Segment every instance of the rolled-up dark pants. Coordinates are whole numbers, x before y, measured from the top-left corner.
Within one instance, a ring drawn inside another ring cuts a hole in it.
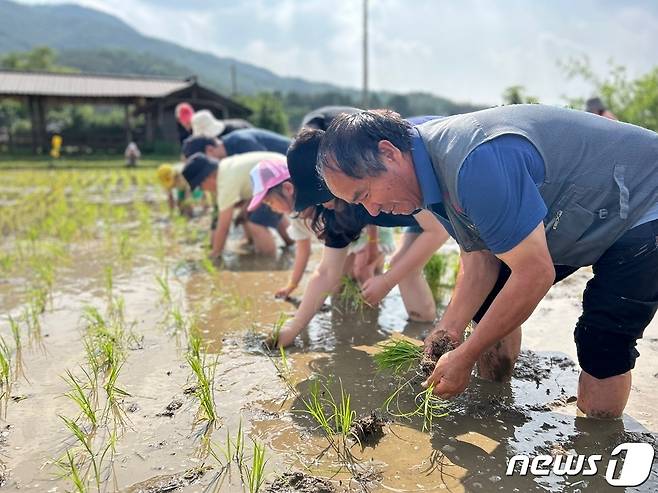
[[[622,374],[632,369],[639,354],[636,348],[637,341],[653,318],[658,307],[658,219],[630,229],[602,255],[593,266],[594,277],[588,281],[583,296],[583,311],[575,327],[574,335],[580,367],[589,374],[600,379]],[[502,263],[495,286],[472,320],[479,322],[505,284],[511,273],[507,266]],[[555,265],[556,276],[554,285],[578,270],[578,267]]]

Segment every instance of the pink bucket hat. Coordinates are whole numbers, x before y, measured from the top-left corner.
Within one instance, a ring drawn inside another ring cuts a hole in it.
[[[264,160],[260,162],[251,170],[250,175],[252,183],[253,197],[247,209],[249,211],[255,210],[262,202],[267,194],[270,190],[286,180],[290,179],[290,175],[288,169],[287,164],[285,160]]]

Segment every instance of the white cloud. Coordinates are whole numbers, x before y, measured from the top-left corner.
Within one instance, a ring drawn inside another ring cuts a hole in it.
[[[561,102],[561,95],[588,92],[583,82],[567,81],[556,61],[587,53],[596,71],[606,71],[609,58],[628,67],[631,74],[641,73],[658,64],[655,48],[658,44],[658,4],[647,0],[620,2],[612,0],[555,0],[548,2],[465,0],[458,2],[431,0],[370,0],[370,79],[372,88],[399,91],[421,90],[456,99],[496,103],[506,86],[519,84],[546,102]],[[240,2],[188,0],[80,0],[76,2],[116,15],[145,34],[175,42],[191,48],[231,57],[267,68],[279,74],[331,82],[341,85],[359,87],[361,79],[361,1],[351,0],[245,0]]]

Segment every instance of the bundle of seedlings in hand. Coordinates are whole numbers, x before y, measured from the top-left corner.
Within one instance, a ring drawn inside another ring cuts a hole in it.
[[[378,344],[380,351],[373,355],[374,361],[379,371],[390,371],[396,375],[400,375],[408,372],[411,368],[420,364],[423,356],[423,348],[419,345],[404,339],[391,340]]]
[[[289,317],[289,316],[281,312],[278,317],[276,321],[274,322],[272,330],[265,340],[264,344],[266,349],[277,349],[280,333],[282,329]]]
[[[392,340],[379,344],[381,351],[375,354],[373,358],[378,369],[390,371],[398,377],[417,367],[417,374],[400,384],[397,388],[384,402],[383,408],[394,417],[410,419],[414,417],[423,417],[423,431],[430,429],[434,418],[439,418],[447,415],[447,404],[442,400],[434,395],[432,385],[415,395],[413,409],[409,411],[402,411],[400,401],[403,389],[408,388],[415,393],[414,385],[418,380],[418,376],[424,379],[431,375],[438,360],[444,353],[454,348],[454,344],[446,337],[432,341],[429,352],[425,352],[421,346],[406,340]]]

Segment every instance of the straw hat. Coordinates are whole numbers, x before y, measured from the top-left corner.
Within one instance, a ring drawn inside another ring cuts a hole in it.
[[[224,131],[226,125],[221,121],[216,119],[209,110],[196,111],[191,120],[191,124],[194,137],[195,136],[216,137]]]

